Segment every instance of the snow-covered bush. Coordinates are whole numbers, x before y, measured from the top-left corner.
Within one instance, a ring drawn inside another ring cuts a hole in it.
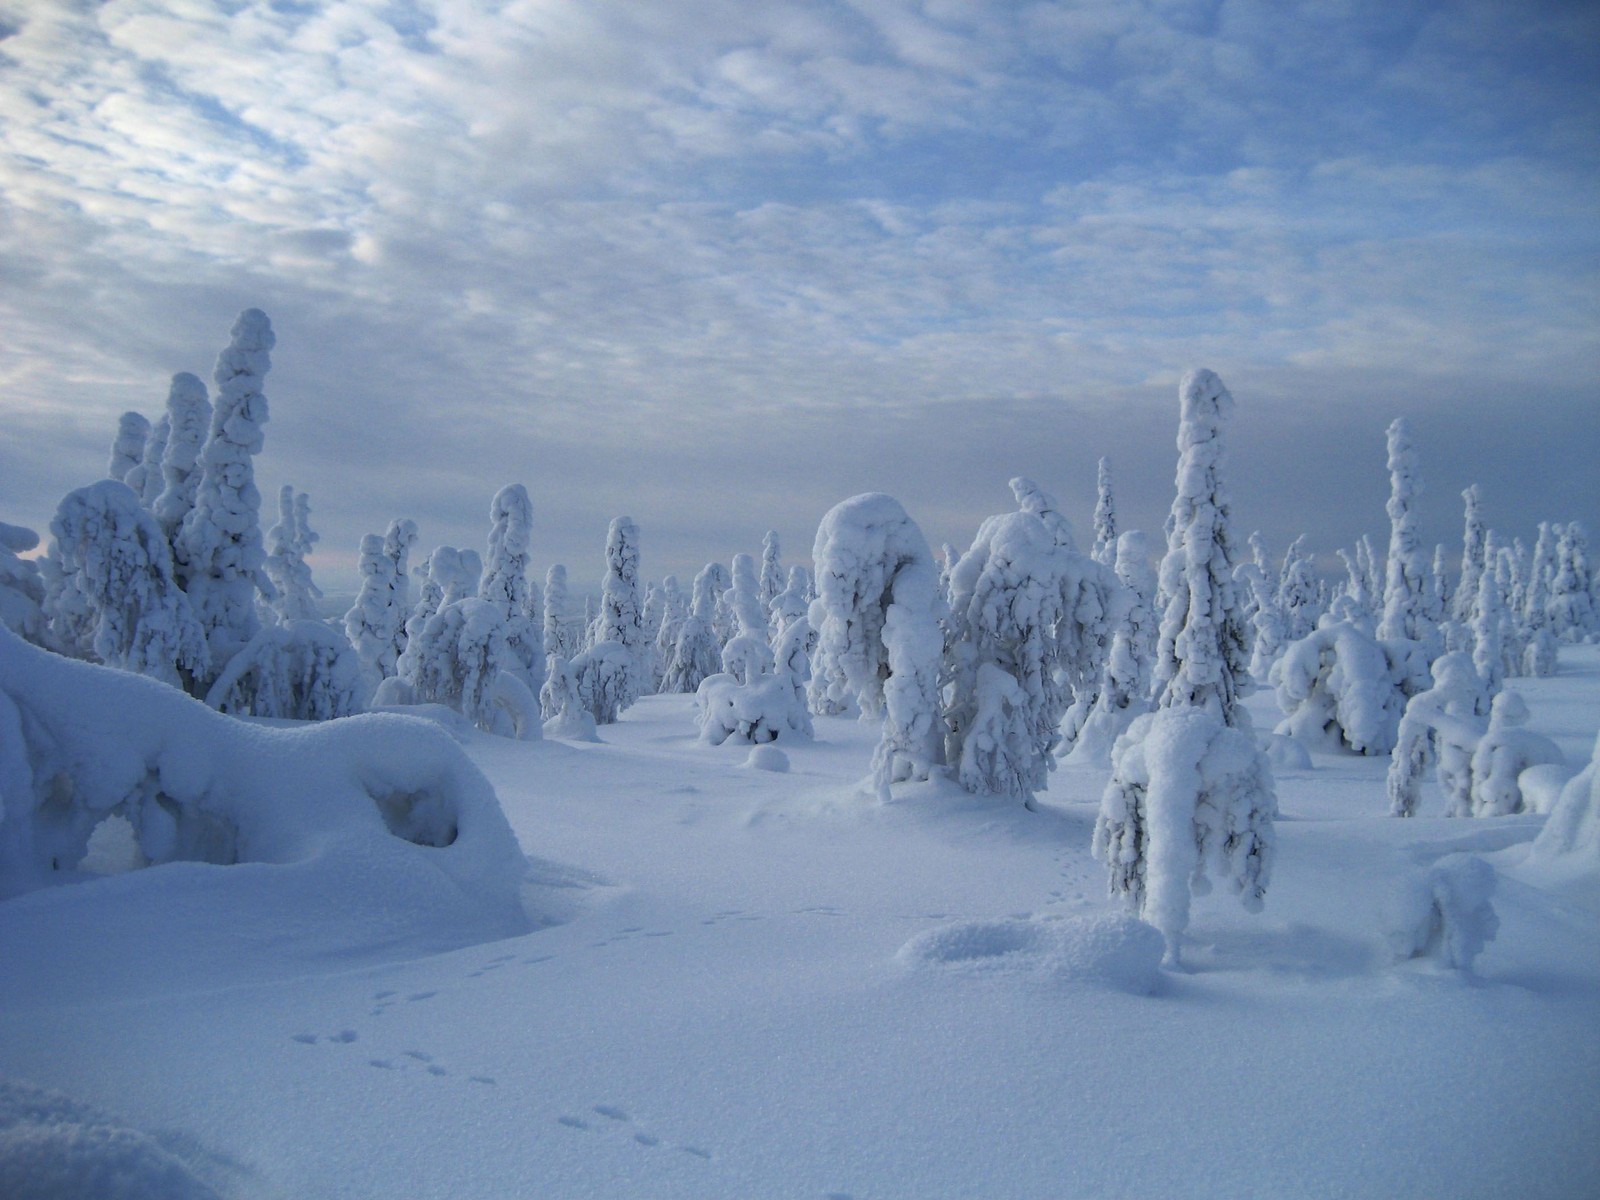
[[[61,571],[70,574],[71,593],[86,604],[92,654],[105,665],[150,676],[177,687],[208,674],[209,659],[205,635],[174,575],[168,543],[158,522],[143,507],[125,483],[109,479],[69,493],[61,502],[51,523]]]
[[[44,614],[45,588],[39,567],[34,561],[20,558],[21,554],[34,550],[39,544],[39,535],[32,529],[0,522],[0,622],[25,639],[36,644],[42,644],[45,636],[45,618]]]
[[[281,871],[274,901],[302,890],[312,904],[364,907],[376,936],[400,936],[408,926],[436,929],[442,919],[459,931],[505,937],[527,930],[519,893],[527,865],[489,784],[447,733],[431,723],[380,713],[286,730],[235,721],[156,681],[54,656],[0,630],[0,894],[13,895],[74,876],[96,827],[114,815],[130,822],[144,861],[277,864]],[[203,890],[228,888],[227,872],[170,879],[168,883]]]
[[[476,596],[450,602],[429,618],[408,648],[406,680],[417,703],[435,702],[454,709],[485,731],[527,740],[537,740],[541,728],[537,701],[524,679],[524,664],[512,643],[513,627],[501,606]]]
[[[813,622],[818,632],[818,679],[824,680],[831,703],[857,702],[865,719],[883,718],[882,736],[873,760],[873,779],[880,799],[888,801],[892,782],[927,778],[939,759],[939,670],[944,640],[939,624],[944,606],[937,593],[937,568],[922,532],[895,499],[883,493],[867,493],[842,502],[825,514],[812,548],[819,595],[813,607]]]
[[[350,641],[324,623],[316,620],[293,620],[264,628],[232,659],[206,695],[206,703],[221,712],[238,715],[318,721],[350,716],[365,710],[372,696],[372,683]]]
[[[261,628],[256,609],[257,595],[270,599],[275,591],[261,568],[265,557],[259,521],[260,496],[254,482],[253,458],[262,448],[269,406],[261,389],[276,339],[267,316],[258,309],[241,312],[232,329],[230,345],[219,354],[214,373],[217,395],[208,437],[200,455],[200,481],[193,508],[185,517],[173,544],[178,576],[205,633],[210,653],[210,673],[200,682],[199,695]]]
[[[1470,973],[1476,957],[1498,932],[1499,922],[1492,905],[1496,877],[1493,868],[1481,858],[1458,853],[1441,859],[1425,872],[1406,879],[1388,917],[1388,940],[1398,960],[1429,958],[1444,967]]]
[[[1431,666],[1432,686],[1409,699],[1400,722],[1386,783],[1391,815],[1403,818],[1415,815],[1420,798],[1420,784],[1426,770],[1438,760],[1438,783],[1446,799],[1447,809],[1454,815],[1464,815],[1468,809],[1471,780],[1471,758],[1484,728],[1482,718],[1490,702],[1482,679],[1465,651],[1442,654]]]
[[[279,494],[279,520],[267,532],[267,556],[262,567],[278,592],[272,604],[280,622],[318,619],[316,602],[324,595],[313,581],[311,569],[306,560],[320,536],[309,528],[309,497],[303,492],[297,494],[292,486],[284,484]]]
[[[1275,732],[1303,741],[1310,748],[1330,750],[1343,749],[1370,756],[1387,754],[1394,748],[1407,699],[1426,688],[1428,664],[1425,651],[1416,641],[1375,639],[1359,623],[1347,621],[1326,625],[1288,646],[1268,674],[1284,717]]]
[[[1503,816],[1523,811],[1524,801],[1518,778],[1527,768],[1544,764],[1560,765],[1565,761],[1558,748],[1548,739],[1525,728],[1529,714],[1526,704],[1517,692],[1505,691],[1493,698],[1487,731],[1479,741],[1471,759],[1470,803],[1472,816]]]
[[[755,744],[812,737],[813,727],[806,701],[806,687],[809,677],[809,644],[814,640],[808,623],[803,619],[791,625],[780,640],[776,657],[763,641],[751,636],[736,637],[723,649],[723,672],[703,679],[696,696],[701,740],[718,746],[730,738]]]
[[[578,680],[566,657],[556,654],[547,661],[547,676],[539,697],[541,714],[544,718],[544,736],[576,741],[599,742],[595,720],[585,706],[579,691]]]
[[[621,642],[609,640],[597,642],[570,662],[570,666],[581,703],[599,725],[613,724],[618,720],[623,710],[637,700],[637,661],[631,651]]]

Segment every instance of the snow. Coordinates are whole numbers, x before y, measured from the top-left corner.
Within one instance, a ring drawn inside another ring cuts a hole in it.
[[[861,789],[880,731],[851,718],[815,717],[816,739],[786,744],[786,774],[700,744],[690,695],[644,697],[596,743],[520,742],[383,714],[330,725],[280,728],[222,717],[136,677],[103,694],[99,669],[66,662],[65,685],[35,688],[7,638],[2,681],[16,703],[49,703],[73,729],[128,720],[191,786],[212,777],[290,805],[270,826],[315,822],[284,856],[230,866],[183,862],[44,888],[0,904],[0,1164],[9,1172],[124,1163],[129,1196],[374,1198],[821,1196],[1422,1196],[1564,1198],[1600,1192],[1600,838],[1592,771],[1563,795],[1588,799],[1560,853],[1529,852],[1555,815],[1449,820],[1430,789],[1412,820],[1389,819],[1382,759],[1314,752],[1315,771],[1279,770],[1274,877],[1263,913],[1251,916],[1226,897],[1194,898],[1182,973],[1159,968],[1159,936],[1109,902],[1088,846],[1105,768],[1062,765],[1030,811],[939,779],[898,785],[888,806]],[[457,847],[413,846],[367,815],[357,830],[328,811],[368,807],[368,751],[375,763],[451,762],[460,781],[488,777],[520,846],[528,920],[467,896],[484,864],[455,879],[444,866]],[[1497,935],[1474,956],[1471,978],[1432,957],[1396,959],[1397,898],[1464,854],[1492,868]],[[1562,646],[1558,674],[1521,683],[1529,723],[1576,765],[1595,752],[1600,646]],[[1245,700],[1258,727],[1269,726],[1274,700],[1265,692]],[[191,715],[169,725],[157,695]]]

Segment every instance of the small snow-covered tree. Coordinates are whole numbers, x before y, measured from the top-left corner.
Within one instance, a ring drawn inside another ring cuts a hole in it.
[[[1454,598],[1454,620],[1465,626],[1470,625],[1475,617],[1480,578],[1486,566],[1487,532],[1481,513],[1478,489],[1475,483],[1461,492],[1464,503],[1464,530],[1459,583]]]
[[[544,736],[576,741],[599,742],[595,720],[583,703],[575,674],[566,658],[557,652],[548,659],[546,680],[540,692],[540,706],[544,721]]]
[[[1529,715],[1526,703],[1517,692],[1503,691],[1493,699],[1487,730],[1476,746],[1471,759],[1470,805],[1472,816],[1504,816],[1523,811],[1524,799],[1518,780],[1523,771],[1540,764],[1564,764],[1564,757],[1552,741],[1525,728]]]
[[[125,482],[129,473],[141,465],[145,443],[151,428],[151,423],[142,413],[130,410],[122,414],[119,420],[118,431],[111,448],[106,476],[119,482]]]
[[[819,526],[813,550],[819,596],[812,610],[820,618],[818,656],[824,674],[840,700],[858,703],[865,719],[883,719],[882,736],[873,760],[872,777],[880,800],[889,800],[891,783],[928,777],[939,758],[939,670],[944,638],[939,626],[943,606],[936,591],[937,569],[924,536],[899,503],[884,493],[866,493],[841,502],[826,514]]]
[[[1464,809],[1469,800],[1471,755],[1483,730],[1481,714],[1487,710],[1488,700],[1483,681],[1466,651],[1443,653],[1431,666],[1432,686],[1410,698],[1400,722],[1386,782],[1391,816],[1413,817],[1420,801],[1420,784],[1428,768],[1438,762],[1438,781],[1450,810]]]
[[[1475,958],[1498,933],[1499,921],[1492,904],[1496,875],[1491,865],[1474,855],[1459,854],[1442,857],[1423,874],[1408,880],[1388,915],[1388,939],[1398,959],[1431,958],[1444,967],[1470,973]]]
[[[143,506],[152,511],[154,503],[164,486],[161,463],[170,434],[171,424],[170,414],[163,412],[156,421],[151,423],[144,439],[138,463],[131,467],[123,479],[140,499]]]
[[[1598,625],[1589,580],[1586,541],[1582,527],[1575,521],[1561,527],[1557,545],[1557,567],[1551,582],[1548,609],[1551,631],[1562,641],[1571,643],[1580,641]]]
[[[254,482],[253,458],[262,448],[269,407],[262,389],[275,339],[269,319],[258,309],[243,311],[232,328],[230,344],[220,353],[214,372],[217,396],[208,437],[200,456],[201,477],[193,509],[189,511],[174,542],[179,578],[208,640],[211,674],[199,682],[198,694],[204,694],[215,677],[261,628],[255,603],[258,595],[270,600],[275,591],[263,571],[264,552],[259,519],[260,496]]]
[[[1093,528],[1094,538],[1091,558],[1105,566],[1114,566],[1117,550],[1117,527],[1110,461],[1106,456],[1098,459],[1097,476],[1097,501],[1093,516]]]
[[[1420,644],[1406,639],[1376,639],[1359,622],[1345,621],[1324,624],[1303,639],[1290,644],[1273,665],[1268,677],[1285,718],[1275,731],[1315,749],[1343,749],[1370,756],[1388,754],[1394,747],[1408,698],[1426,688],[1428,656]]]
[[[1314,628],[1321,610],[1320,591],[1313,564],[1304,552],[1305,535],[1300,535],[1291,544],[1285,553],[1276,593],[1277,605],[1284,618],[1286,637],[1291,641],[1304,637]]]
[[[769,619],[773,632],[774,643],[780,640],[785,632],[795,621],[805,618],[809,607],[807,574],[801,566],[789,567],[787,586],[775,596],[768,607]]]
[[[1541,521],[1524,600],[1522,616],[1526,643],[1524,665],[1524,674],[1541,677],[1555,674],[1557,667],[1557,639],[1551,627],[1550,607],[1551,585],[1557,573],[1556,536],[1550,523]]]
[[[780,544],[776,530],[768,530],[763,538],[759,590],[759,601],[763,614],[769,611],[773,601],[785,588],[785,574],[780,561]]]
[[[403,630],[408,611],[402,583],[401,567],[410,544],[416,539],[414,522],[397,520],[391,524],[388,536],[366,534],[361,541],[359,569],[362,577],[361,589],[344,619],[345,632],[374,683],[396,675],[398,659],[404,643]]]
[[[732,563],[732,586],[726,591],[725,602],[737,622],[737,636],[755,637],[765,641],[770,635],[765,606],[759,596],[760,583],[758,579],[754,560],[750,555],[741,553],[734,556]]]
[[[71,571],[76,592],[87,602],[92,629],[92,653],[105,665],[146,675],[176,686],[206,675],[209,664],[205,636],[174,576],[169,547],[159,523],[142,507],[137,496],[122,482],[109,479],[69,493],[60,504],[51,525],[64,571]]]
[[[752,744],[812,737],[812,721],[806,705],[806,684],[809,674],[810,627],[803,619],[791,626],[779,643],[777,658],[762,640],[747,634],[734,638],[723,651],[724,672],[706,677],[697,691],[696,703],[699,711],[700,740],[718,746],[731,739]]]
[[[688,601],[675,575],[668,574],[663,580],[660,588],[661,618],[656,628],[651,659],[654,673],[650,683],[654,692],[669,692],[674,690],[666,686],[666,677],[684,624],[689,615]]]
[[[570,664],[580,699],[598,725],[615,724],[623,711],[637,699],[637,662],[626,646],[616,640],[603,640],[596,642]]]
[[[175,547],[184,521],[194,506],[202,474],[200,458],[211,425],[213,409],[202,381],[191,373],[179,373],[172,377],[167,403],[168,439],[161,460],[161,489],[151,507]]]
[[[542,621],[532,620],[529,581],[527,575],[532,539],[533,508],[524,485],[513,484],[501,488],[491,501],[491,529],[481,578],[476,596],[493,605],[505,616],[505,638],[515,660],[504,667],[516,673],[525,687],[535,693],[542,684],[545,667]]]
[[[29,642],[41,645],[45,643],[46,625],[44,610],[45,589],[39,566],[34,561],[21,558],[21,554],[34,550],[39,544],[39,535],[32,529],[0,522],[0,622]]]
[[[569,610],[567,570],[563,564],[554,564],[547,569],[545,581],[544,640],[547,656],[559,655],[568,660],[577,650]]]
[[[1160,581],[1165,603],[1155,671],[1156,711],[1136,719],[1113,749],[1113,775],[1103,794],[1091,849],[1108,867],[1110,889],[1164,934],[1168,963],[1177,966],[1192,894],[1208,891],[1211,872],[1221,875],[1250,912],[1261,909],[1273,859],[1276,800],[1267,761],[1254,742],[1247,713],[1237,703],[1248,682],[1248,638],[1237,607],[1228,523],[1231,508],[1223,480],[1225,422],[1234,400],[1215,373],[1199,369],[1186,374],[1180,387],[1179,464]]]
[[[309,528],[309,499],[306,493],[296,493],[292,485],[284,484],[279,493],[279,521],[267,531],[267,555],[262,567],[277,591],[273,606],[280,622],[318,619],[316,603],[324,594],[313,581],[311,568],[306,559],[320,536]]]
[[[483,730],[524,740],[537,740],[542,734],[538,702],[525,682],[525,664],[512,639],[517,630],[502,604],[478,597],[466,597],[445,605],[429,618],[408,646],[406,679],[417,702],[435,702],[457,710]]]
[[[621,647],[632,666],[622,679],[615,682],[615,712],[619,713],[634,703],[643,690],[643,676],[647,666],[639,577],[639,530],[630,516],[614,518],[608,530],[606,549],[606,571],[602,584],[601,600],[593,637],[595,646],[612,641]],[[592,709],[599,724],[611,723],[616,718]],[[607,663],[616,656],[607,655]]]
[[[1472,608],[1473,662],[1484,682],[1486,691],[1491,695],[1499,693],[1505,678],[1503,644],[1503,634],[1507,619],[1502,591],[1496,572],[1486,567],[1478,576],[1478,596]]]
[[[336,719],[365,711],[372,694],[371,682],[350,642],[327,624],[313,619],[292,619],[262,629],[248,645],[232,659],[207,694],[206,702],[218,711],[237,715],[317,721]]]
[[[679,631],[677,640],[664,669],[662,688],[665,692],[695,694],[704,678],[720,672],[721,644],[714,631],[713,621],[721,584],[726,572],[718,563],[706,564],[693,582],[691,608]]]

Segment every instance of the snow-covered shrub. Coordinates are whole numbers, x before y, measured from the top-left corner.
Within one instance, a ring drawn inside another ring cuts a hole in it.
[[[42,645],[45,635],[45,620],[44,611],[45,589],[39,566],[33,561],[20,558],[21,554],[34,550],[39,544],[39,535],[32,529],[0,522],[0,622],[28,641]]]
[[[580,700],[598,725],[615,724],[624,709],[637,700],[637,662],[632,652],[621,642],[608,640],[597,642],[570,662]]]
[[[1476,957],[1498,932],[1499,922],[1492,905],[1496,877],[1493,868],[1480,857],[1462,854],[1442,858],[1425,873],[1405,879],[1402,892],[1393,903],[1388,919],[1388,940],[1398,960],[1430,958],[1443,967],[1470,973]]]
[[[1181,936],[1189,924],[1191,896],[1208,894],[1214,874],[1238,895],[1247,911],[1260,911],[1270,879],[1275,839],[1276,801],[1269,766],[1248,732],[1222,724],[1213,712],[1200,707],[1167,707],[1138,718],[1113,750],[1113,775],[1102,797],[1092,845],[1093,854],[1109,867],[1111,894],[1123,896],[1130,909],[1159,930],[1167,941],[1167,963],[1177,966]]]
[[[523,660],[512,645],[513,627],[501,606],[476,596],[449,603],[429,618],[408,649],[408,671],[404,679],[411,685],[416,703],[437,702],[458,711],[484,731],[535,741],[541,730],[537,701],[525,682]]]
[[[1437,760],[1439,784],[1452,815],[1465,815],[1468,808],[1471,779],[1471,758],[1484,728],[1482,717],[1490,702],[1482,680],[1466,651],[1453,651],[1440,656],[1431,666],[1432,687],[1411,697],[1399,725],[1386,783],[1392,816],[1407,817],[1415,815],[1420,797],[1420,783],[1427,769]]]
[[[696,702],[702,741],[718,746],[730,738],[760,745],[782,739],[812,738],[813,727],[806,699],[806,687],[809,677],[809,645],[814,640],[808,623],[802,620],[792,625],[780,640],[776,657],[764,641],[752,636],[735,637],[723,651],[723,672],[705,678],[698,689]]]
[[[541,715],[545,718],[543,729],[545,736],[575,741],[599,742],[594,718],[585,707],[579,691],[578,681],[570,663],[564,656],[557,654],[548,659],[546,679],[539,696]]]
[[[265,627],[232,659],[206,695],[206,703],[221,712],[239,715],[319,721],[349,716],[365,710],[372,696],[371,680],[355,650],[344,636],[318,620],[291,620],[279,625]]]
[[[206,639],[187,598],[175,580],[168,543],[158,522],[143,507],[125,483],[109,479],[69,493],[61,502],[52,523],[61,571],[71,573],[71,592],[87,605],[92,653],[105,665],[150,676],[177,687],[207,675],[209,660]]]
[[[262,567],[278,592],[272,606],[281,622],[318,619],[316,602],[324,595],[313,581],[311,569],[306,560],[320,536],[309,528],[309,498],[306,493],[296,493],[292,486],[284,484],[279,494],[279,520],[267,532],[267,556]]]
[[[1427,681],[1427,655],[1415,641],[1375,639],[1356,622],[1347,621],[1324,626],[1288,646],[1272,667],[1268,677],[1285,718],[1275,732],[1301,740],[1310,747],[1329,750],[1343,749],[1370,756],[1388,754],[1394,747],[1408,698],[1423,690]]]
[[[1548,739],[1525,728],[1529,714],[1526,704],[1516,692],[1504,691],[1494,698],[1486,731],[1472,755],[1470,797],[1472,816],[1503,816],[1523,811],[1524,801],[1517,777],[1527,768],[1544,764],[1560,765],[1565,761],[1558,748]]]
[[[895,499],[883,493],[867,493],[839,503],[822,518],[812,551],[820,594],[812,609],[818,633],[818,678],[825,681],[831,700],[858,702],[864,718],[883,718],[882,736],[873,761],[873,777],[880,799],[887,800],[892,782],[927,778],[939,759],[939,670],[944,638],[939,626],[943,605],[937,593],[937,569],[923,534]]]
[[[277,864],[284,869],[274,899],[302,889],[315,904],[368,907],[365,919],[378,935],[400,936],[408,926],[437,929],[442,919],[459,930],[504,937],[527,930],[519,894],[527,864],[487,781],[445,731],[430,723],[382,713],[285,730],[238,722],[152,680],[48,654],[0,629],[0,894],[13,895],[74,876],[97,825],[115,815],[131,823],[146,861]],[[226,872],[168,880],[202,892],[229,887]]]
[[[1529,856],[1536,861],[1566,861],[1575,863],[1588,870],[1600,870],[1600,736],[1597,736],[1589,763],[1563,787],[1544,827],[1534,842]]]
[[[210,672],[198,690],[202,694],[235,654],[243,648],[261,627],[256,610],[257,594],[270,599],[275,592],[261,568],[265,557],[259,521],[260,496],[254,482],[253,458],[262,448],[269,406],[261,389],[276,339],[267,316],[258,309],[241,312],[232,329],[230,343],[218,357],[213,378],[218,390],[208,437],[200,455],[200,481],[193,506],[173,542],[178,576],[205,634],[210,652]]]
[[[160,463],[161,489],[150,507],[171,539],[176,543],[183,523],[194,506],[201,478],[201,455],[210,427],[213,411],[205,386],[198,377],[186,372],[172,376],[167,402],[168,438]]]
[[[139,412],[130,410],[121,414],[117,434],[111,447],[107,470],[107,478],[126,483],[127,474],[142,463],[144,446],[151,428],[150,421]]]

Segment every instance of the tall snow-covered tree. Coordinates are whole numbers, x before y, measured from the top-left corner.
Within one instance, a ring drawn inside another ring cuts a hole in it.
[[[763,613],[768,611],[774,599],[785,589],[786,579],[780,560],[780,544],[776,530],[769,530],[763,537],[760,575],[759,598]]]
[[[142,413],[130,410],[122,414],[119,420],[118,431],[111,447],[106,476],[120,482],[125,482],[129,473],[141,465],[145,443],[151,428],[151,423]]]
[[[396,584],[395,563],[385,549],[384,538],[376,533],[363,536],[360,546],[359,569],[362,581],[357,597],[343,619],[345,632],[374,683],[393,676],[396,672],[397,655],[395,650],[396,630],[404,621],[404,610],[399,602]]]
[[[1496,571],[1487,567],[1478,574],[1478,597],[1472,608],[1473,618],[1471,626],[1474,642],[1472,657],[1488,694],[1493,695],[1500,691],[1505,678],[1503,640],[1506,617],[1503,593]]]
[[[151,423],[141,448],[139,462],[129,469],[123,480],[139,496],[144,507],[153,511],[154,502],[164,487],[161,464],[170,435],[171,423],[170,413],[162,412],[156,421]]]
[[[309,498],[306,493],[296,493],[292,485],[284,484],[279,493],[279,520],[267,531],[267,556],[262,567],[278,593],[272,604],[280,622],[317,619],[316,601],[324,595],[312,578],[311,567],[306,560],[319,536],[309,526]]]
[[[1427,616],[1428,569],[1413,507],[1423,489],[1418,459],[1407,422],[1399,417],[1387,430],[1391,493],[1386,507],[1391,526],[1384,594],[1383,616],[1378,626],[1379,639],[1427,640],[1434,634]]]
[[[1235,599],[1229,530],[1230,502],[1223,482],[1225,422],[1234,405],[1230,394],[1215,373],[1199,369],[1186,375],[1180,387],[1179,464],[1160,583],[1166,599],[1155,670],[1156,711],[1134,720],[1113,751],[1113,775],[1103,794],[1092,849],[1108,866],[1110,887],[1164,934],[1168,961],[1176,966],[1193,893],[1209,890],[1209,872],[1219,873],[1251,912],[1261,908],[1273,858],[1276,801],[1266,760],[1254,743],[1247,714],[1237,702],[1248,681],[1248,642]]]
[[[1283,615],[1286,635],[1289,640],[1296,640],[1307,635],[1315,626],[1321,609],[1319,588],[1313,564],[1304,551],[1305,535],[1300,535],[1288,546],[1281,568],[1276,595],[1278,606]]]
[[[600,607],[591,628],[591,646],[571,664],[580,694],[598,724],[612,724],[642,693],[648,668],[639,579],[639,529],[631,517],[621,516],[610,522],[606,547],[606,573],[603,580]]]
[[[880,799],[888,800],[893,782],[927,778],[939,759],[939,672],[944,640],[939,624],[944,606],[937,593],[938,570],[923,534],[896,500],[882,493],[868,493],[839,503],[822,518],[812,551],[819,593],[813,612],[820,618],[818,661],[839,699],[856,701],[865,718],[882,718],[882,736],[873,760],[873,779]]]
[[[577,652],[569,610],[567,570],[564,564],[554,564],[547,569],[545,581],[544,639],[547,655],[553,656],[558,654],[569,660]]]
[[[1557,543],[1557,567],[1551,582],[1548,609],[1552,631],[1562,642],[1578,642],[1600,625],[1594,608],[1587,557],[1586,539],[1581,525],[1575,521],[1561,527]]]
[[[203,382],[191,373],[179,373],[172,377],[167,403],[168,437],[160,462],[161,488],[151,507],[177,551],[182,524],[194,506],[202,474],[200,458],[211,425],[213,409]]]
[[[1116,555],[1117,527],[1110,461],[1106,456],[1098,459],[1097,474],[1097,501],[1093,516],[1093,530],[1094,538],[1091,558],[1105,566],[1114,566]]]
[[[218,391],[208,436],[200,456],[200,480],[193,509],[189,511],[174,542],[179,578],[207,637],[212,675],[201,681],[200,696],[233,656],[258,633],[257,596],[270,600],[275,591],[262,569],[265,556],[259,519],[260,495],[255,486],[253,460],[262,447],[269,406],[262,388],[276,339],[267,316],[256,308],[243,311],[232,328],[230,343],[218,357],[213,378]],[[174,417],[174,442],[179,425]]]
[[[1479,579],[1486,566],[1487,530],[1482,517],[1478,489],[1475,483],[1461,492],[1464,503],[1464,530],[1459,582],[1455,594],[1453,615],[1455,620],[1463,625],[1470,625],[1474,617],[1479,588]]]
[[[208,674],[208,651],[204,633],[173,573],[170,550],[163,530],[125,483],[109,479],[69,493],[60,504],[51,525],[63,569],[72,571],[77,592],[88,602],[92,624],[92,651],[102,663],[179,686]]]
[[[689,615],[688,600],[674,575],[669,574],[664,578],[660,589],[661,603],[661,618],[656,628],[652,658],[655,675],[652,681],[652,690],[659,692],[668,692],[675,690],[666,686],[665,681],[683,626]]]
[[[481,579],[476,596],[499,609],[505,616],[504,636],[512,654],[521,683],[536,696],[544,681],[545,661],[542,623],[531,620],[529,583],[527,572],[531,550],[533,510],[526,489],[522,484],[510,484],[498,490],[491,503],[491,529]]]
[[[681,627],[671,655],[665,663],[662,690],[674,693],[696,693],[702,681],[721,670],[721,643],[714,629],[714,618],[722,592],[727,586],[727,569],[716,563],[709,563],[697,574],[692,586],[690,610]]]
[[[741,553],[734,556],[732,563],[732,586],[727,590],[725,601],[737,622],[738,636],[755,637],[766,643],[770,635],[765,606],[760,599],[760,585],[754,560],[750,555]]]

